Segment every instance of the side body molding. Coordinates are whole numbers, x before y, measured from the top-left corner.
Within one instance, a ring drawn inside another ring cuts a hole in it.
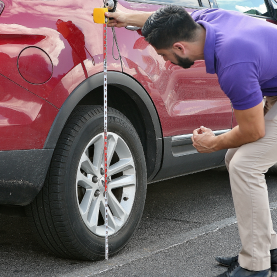
[[[144,123],[146,127],[146,134],[150,128],[154,129],[154,137],[150,135],[150,137],[156,141],[155,158],[156,159],[154,168],[148,176],[148,180],[151,180],[157,173],[161,166],[163,146],[162,137],[162,131],[160,121],[155,107],[150,97],[143,87],[138,82],[128,75],[118,72],[108,72],[108,84],[117,87],[123,91],[135,102],[139,109],[143,118]],[[99,73],[90,77],[81,83],[69,96],[61,108],[50,130],[44,145],[44,149],[54,149],[58,140],[62,130],[65,125],[68,118],[77,105],[84,97],[95,89],[103,86],[103,73]],[[146,148],[151,149],[151,145],[149,142]],[[108,93],[109,95],[109,88]]]

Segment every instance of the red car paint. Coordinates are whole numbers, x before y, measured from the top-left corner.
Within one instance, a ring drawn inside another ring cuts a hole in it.
[[[102,0],[84,1],[61,0],[57,1],[34,1],[4,0],[5,8],[0,18],[0,72],[1,76],[0,111],[0,150],[25,149],[38,149],[42,147],[57,113],[72,91],[83,81],[90,76],[102,71],[102,26],[94,23],[91,15],[93,8],[102,6]],[[145,42],[138,32],[122,28],[116,30],[117,38],[123,62],[123,68],[121,68],[120,61],[113,58],[112,51],[112,34],[110,29],[108,35],[108,70],[123,71],[137,80],[147,91],[154,103],[159,115],[164,137],[190,133],[202,124],[216,130],[227,129],[231,128],[231,107],[228,99],[219,87],[216,75],[206,74],[204,61],[198,61],[189,69],[184,69],[163,60],[150,45]],[[119,0],[118,8],[124,11],[140,10],[147,11],[153,11],[161,6],[157,5],[136,3],[129,3],[123,0]],[[115,47],[114,56],[118,55]]]

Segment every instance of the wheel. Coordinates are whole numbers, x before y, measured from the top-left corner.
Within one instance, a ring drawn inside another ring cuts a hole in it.
[[[103,258],[105,254],[104,240],[105,240],[104,210],[103,161],[103,109],[99,106],[79,106],[71,116],[62,132],[52,158],[46,181],[41,191],[36,198],[27,208],[27,213],[41,244],[49,251],[62,257],[87,260],[94,260]],[[108,214],[109,236],[109,252],[111,256],[124,247],[134,232],[142,216],[146,194],[146,168],[143,150],[139,137],[129,120],[117,110],[108,107],[108,176],[109,180],[108,187]]]

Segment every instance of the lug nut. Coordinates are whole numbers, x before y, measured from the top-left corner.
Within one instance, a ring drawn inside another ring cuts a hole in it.
[[[105,174],[103,173],[105,173],[103,168],[100,169],[100,174],[103,175]]]
[[[96,190],[94,194],[95,197],[98,197],[100,195],[100,191],[98,190]]]
[[[92,178],[92,182],[97,183],[98,181],[98,180],[97,176],[93,176]]]

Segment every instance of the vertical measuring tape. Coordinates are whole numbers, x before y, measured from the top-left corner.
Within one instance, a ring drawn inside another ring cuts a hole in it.
[[[109,253],[108,244],[108,190],[107,185],[108,187],[107,168],[107,24],[103,24],[103,56],[104,62],[103,60],[104,74],[104,172],[105,192],[105,259],[108,260],[108,251]]]
[[[107,94],[107,26],[108,18],[105,17],[105,12],[109,11],[113,13],[116,9],[117,4],[117,0],[104,0],[104,8],[95,8],[93,14],[94,22],[97,23],[103,24],[103,60],[104,82],[104,97],[103,101],[104,105],[104,170],[105,202],[105,255],[105,259],[108,260],[109,249],[108,246],[108,228],[109,230],[108,223],[108,187],[107,164],[107,149],[108,145],[107,136],[108,136],[107,131],[107,118],[108,114],[107,107],[107,99],[108,101]],[[117,49],[118,47],[117,43],[116,41]]]

